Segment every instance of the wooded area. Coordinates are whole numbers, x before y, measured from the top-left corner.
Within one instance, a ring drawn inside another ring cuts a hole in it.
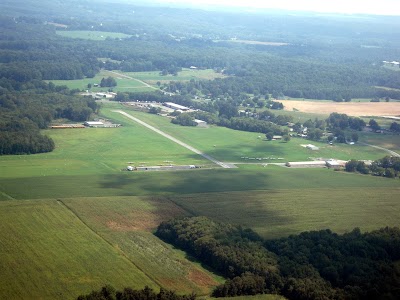
[[[399,271],[395,264],[400,257],[400,230],[396,228],[385,228],[368,233],[362,233],[357,228],[347,234],[339,235],[327,230],[308,232],[275,240],[264,240],[251,230],[214,221],[204,217],[194,217],[190,218],[176,219],[161,224],[157,230],[156,235],[194,256],[200,261],[225,275],[229,280],[215,289],[213,295],[217,297],[229,297],[241,295],[253,295],[263,293],[278,293],[290,299],[377,299],[382,298],[395,299],[400,296],[398,287],[400,283]]]

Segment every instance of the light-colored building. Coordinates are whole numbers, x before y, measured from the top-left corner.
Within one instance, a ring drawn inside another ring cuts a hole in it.
[[[163,105],[165,106],[173,109],[176,110],[188,111],[190,108],[184,106],[171,102],[164,102]]]
[[[196,119],[194,121],[197,125],[199,127],[207,127],[207,122],[202,120]]]
[[[314,151],[320,150],[318,149],[320,148],[316,146],[311,144],[306,145],[306,148]]]
[[[104,127],[105,124],[103,122],[97,121],[88,121],[84,122],[84,125],[88,127]]]

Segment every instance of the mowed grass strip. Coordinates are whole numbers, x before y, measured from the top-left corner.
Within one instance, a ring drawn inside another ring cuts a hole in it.
[[[21,202],[9,201],[0,203],[0,254],[0,299],[71,299],[99,288],[106,284],[111,284],[116,287],[121,288],[128,286],[139,288],[149,285],[154,288],[159,287],[117,250],[88,228],[69,210],[61,203],[54,200],[44,201],[25,201]]]
[[[71,31],[64,30],[63,30],[56,31],[57,34],[64,37],[79,39],[96,40],[105,40],[108,38],[119,39],[132,37],[129,35],[122,33],[111,32],[97,31],[87,31],[75,30],[77,31],[69,30]]]
[[[214,193],[208,193],[189,195],[179,195],[168,198],[193,214],[211,217],[215,220],[242,225],[253,229],[266,238],[276,238],[313,230],[330,229],[335,232],[342,233],[350,231],[357,226],[364,231],[369,231],[388,226],[400,226],[400,221],[398,217],[400,213],[399,188],[345,188],[338,186],[334,188],[324,188],[320,187],[304,189],[257,191]]]
[[[88,90],[88,83],[92,86],[90,90],[92,92],[106,92],[111,88],[107,87],[94,87],[94,83],[100,85],[100,83],[102,78],[113,77],[117,81],[117,86],[112,88],[114,92],[115,91],[126,91],[139,92],[154,91],[154,89],[150,88],[144,84],[138,81],[120,76],[120,75],[106,71],[107,70],[102,70],[93,78],[87,78],[71,80],[54,80],[48,81],[53,83],[58,86],[66,86],[70,89],[78,89],[84,91]]]
[[[173,203],[162,197],[100,197],[98,198],[84,198],[66,199],[62,201],[75,212],[91,228],[121,251],[143,270],[156,282],[165,288],[175,290],[181,293],[189,293],[194,292],[200,295],[208,294],[217,283],[214,276],[188,260],[182,252],[173,249],[153,235],[152,231],[163,221],[176,217],[188,216],[188,213]]]
[[[317,142],[299,138],[293,138],[287,143],[280,141],[267,141],[264,135],[260,133],[247,132],[229,129],[224,127],[212,126],[208,128],[192,127],[183,126],[172,124],[168,118],[136,111],[125,109],[128,113],[170,134],[176,138],[224,162],[255,162],[241,157],[260,158],[284,158],[278,162],[296,161],[305,161],[317,158],[331,158],[347,160],[354,159],[370,159],[374,160],[382,157],[387,154],[382,150],[376,149],[362,144],[351,145],[336,143],[333,146],[323,142]],[[310,143],[320,148],[317,152],[302,146]],[[103,110],[104,114],[111,118],[115,114],[109,110]],[[261,162],[277,162],[270,159]]]
[[[178,72],[176,76],[170,74],[166,75],[160,75],[161,71],[141,72],[124,72],[123,74],[142,80],[150,84],[154,85],[158,82],[162,83],[172,81],[190,81],[191,79],[202,80],[213,80],[217,78],[224,78],[228,77],[221,73],[217,73],[212,69],[207,69],[203,70],[183,68],[182,71]]]
[[[170,163],[181,165],[197,164],[201,165],[210,163],[209,161],[143,126],[126,120],[119,114],[115,113],[115,121],[124,125],[118,128],[98,128],[47,130],[43,132],[55,141],[56,148],[53,152],[33,155],[5,156],[0,156],[0,166],[2,170],[0,178],[33,177],[38,177],[74,175],[105,174],[111,173],[118,174],[130,163],[135,166],[144,165],[150,166],[155,165],[166,165]]]

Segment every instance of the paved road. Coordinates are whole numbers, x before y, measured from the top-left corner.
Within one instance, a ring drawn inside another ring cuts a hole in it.
[[[119,110],[113,110],[113,112],[116,112],[121,114],[142,125],[165,137],[182,146],[195,153],[200,155],[210,161],[224,168],[236,168],[236,166],[232,164],[226,163],[221,162],[210,156],[191,146],[183,142],[164,132],[158,129],[127,113],[123,111]]]
[[[394,151],[381,147],[366,143],[363,142],[359,142],[359,144],[361,144],[372,147],[378,149],[382,150],[387,152],[393,156],[398,157],[400,157],[400,154]]]

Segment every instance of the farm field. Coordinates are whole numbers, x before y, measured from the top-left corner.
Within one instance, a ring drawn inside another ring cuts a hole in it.
[[[177,164],[210,164],[199,156],[112,111],[122,105],[114,103],[103,106],[102,115],[124,125],[120,128],[51,130],[44,131],[56,141],[55,152],[44,154],[0,157],[0,198],[0,215],[4,221],[0,227],[0,240],[5,241],[0,266],[8,271],[0,276],[3,283],[14,282],[0,289],[0,297],[18,293],[15,298],[27,298],[22,293],[26,288],[25,282],[30,276],[39,282],[31,282],[30,293],[46,299],[73,297],[109,283],[120,289],[124,286],[141,288],[143,283],[156,288],[160,286],[186,292],[194,291],[200,295],[205,295],[223,279],[206,271],[198,264],[191,262],[186,255],[157,239],[151,232],[160,222],[176,216],[205,215],[218,220],[249,226],[265,237],[279,237],[303,231],[330,228],[334,231],[345,232],[357,227],[366,230],[387,226],[399,226],[398,219],[400,204],[396,199],[400,190],[400,181],[383,178],[350,174],[324,169],[292,169],[280,167],[245,164],[236,169],[205,169],[165,172],[121,172],[128,162],[156,164],[169,160]],[[258,139],[258,133],[249,133],[214,127],[203,129],[177,126],[158,116],[125,110],[189,144],[225,161],[238,159],[238,155],[244,151],[255,156],[266,153],[270,156],[287,152],[287,158],[307,157],[308,153],[295,154],[303,149],[290,150],[296,143],[267,142]],[[366,147],[363,155],[382,157],[382,152]],[[24,258],[22,268],[13,255],[22,253]],[[100,274],[86,272],[96,267]],[[99,269],[97,258],[105,263]],[[92,256],[97,251],[102,251],[98,256]],[[87,262],[84,255],[91,255]],[[18,281],[13,280],[13,276],[18,276]],[[48,294],[43,294],[44,285]],[[82,269],[83,260],[87,265]],[[14,240],[9,236],[19,236]]]
[[[179,72],[177,76],[169,75],[162,76],[159,71],[145,72],[124,72],[123,74],[142,80],[150,84],[155,85],[158,81],[162,83],[173,81],[188,81],[192,79],[201,80],[212,80],[218,78],[223,78],[228,77],[211,69],[207,69],[203,70],[197,69],[193,70],[193,69],[184,68]]]
[[[0,216],[2,221],[0,227],[1,252],[0,265],[0,279],[2,283],[0,289],[0,298],[5,299],[72,299],[83,293],[87,293],[108,283],[120,288],[127,286],[142,288],[147,285],[157,289],[158,285],[151,280],[117,249],[112,246],[89,229],[69,210],[61,203],[55,200],[48,200],[44,201],[12,201],[0,202]]]
[[[208,128],[188,127],[172,124],[169,119],[155,115],[129,110],[125,110],[129,113],[156,127],[160,128],[164,131],[202,151],[216,158],[225,162],[262,162],[266,163],[271,162],[306,161],[312,158],[331,158],[347,160],[352,159],[370,159],[374,160],[385,156],[386,152],[363,145],[357,145],[337,144],[331,145],[321,142],[316,142],[298,138],[292,138],[290,142],[286,143],[281,141],[266,141],[263,135],[259,133],[255,133],[238,131],[222,127],[212,126]],[[253,161],[241,158],[243,157],[260,158],[283,158],[283,160],[271,160]],[[312,151],[300,145],[309,144],[310,143],[321,148],[317,151]],[[109,110],[104,110],[103,113],[110,118],[117,114]]]
[[[100,85],[101,79],[109,76],[114,77],[117,83],[117,86],[112,88],[114,92],[115,91],[132,91],[141,92],[150,91],[154,90],[144,84],[138,81],[131,79],[121,77],[113,73],[109,72],[105,70],[101,70],[94,78],[88,78],[73,80],[51,80],[55,85],[59,86],[64,85],[71,89],[78,89],[84,91],[88,89],[87,87],[89,83],[92,84],[92,88],[90,90],[93,92],[104,92],[108,91],[109,87],[94,87],[93,84],[96,83]]]
[[[53,152],[34,155],[4,156],[0,157],[0,165],[3,171],[0,176],[4,178],[27,177],[36,177],[77,175],[119,173],[131,162],[136,166],[141,164],[152,165],[167,164],[166,161],[176,164],[196,164],[203,165],[210,162],[171,141],[160,136],[140,125],[132,122],[127,122],[118,114],[114,113],[114,121],[124,124],[118,128],[91,128],[79,129],[47,130],[43,132],[55,140],[56,148]]]
[[[350,102],[344,103],[328,102],[306,101],[278,100],[282,102],[286,110],[292,111],[295,109],[301,112],[323,114],[329,114],[333,112],[344,113],[353,116],[393,116],[400,115],[400,102],[375,102],[377,103],[369,102],[362,102],[358,103]]]
[[[204,215],[212,218],[217,221],[233,223],[251,228],[261,235],[266,238],[277,238],[312,230],[330,229],[338,233],[345,233],[358,226],[363,231],[368,231],[387,226],[400,226],[398,216],[400,212],[400,206],[396,193],[400,192],[400,188],[373,188],[365,187],[325,188],[317,183],[313,188],[273,189],[266,191],[251,191],[219,193],[207,193],[167,197],[194,215]]]
[[[95,40],[99,41],[102,40],[106,40],[107,38],[118,39],[128,38],[132,36],[122,33],[111,32],[97,31],[81,31],[79,30],[75,31],[59,30],[61,31],[56,31],[57,34],[61,36],[70,38],[79,39]]]
[[[123,251],[125,255],[142,269],[151,278],[160,285],[166,288],[179,291],[179,293],[189,293],[194,292],[199,295],[204,295],[210,293],[212,287],[218,284],[214,276],[187,260],[182,252],[174,250],[168,245],[156,238],[152,233],[160,223],[173,217],[188,216],[187,212],[167,199],[160,197],[100,197],[98,198],[84,198],[66,199],[62,201],[69,207],[93,230],[115,247]]]

